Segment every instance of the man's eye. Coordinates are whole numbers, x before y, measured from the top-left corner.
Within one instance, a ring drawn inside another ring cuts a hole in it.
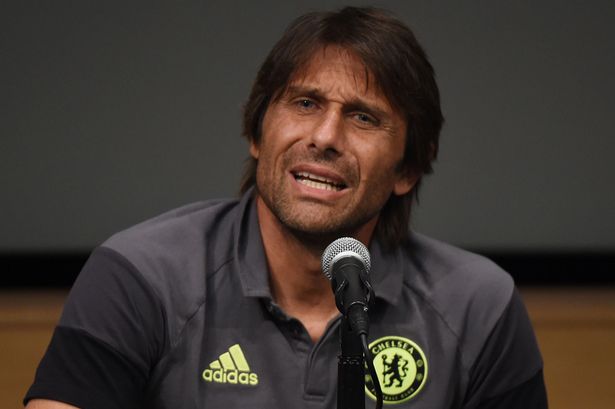
[[[296,103],[298,104],[300,108],[311,108],[315,105],[314,102],[308,99],[301,99]]]
[[[376,125],[378,121],[377,120],[377,119],[370,115],[363,113],[357,113],[356,115],[355,113],[355,118],[361,123],[371,125]]]

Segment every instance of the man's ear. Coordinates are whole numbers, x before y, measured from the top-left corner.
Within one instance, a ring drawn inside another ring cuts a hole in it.
[[[420,178],[420,174],[409,169],[405,169],[399,172],[398,176],[393,188],[393,193],[398,196],[404,195],[411,191],[416,184]]]
[[[249,150],[250,154],[254,159],[258,159],[259,157],[260,150],[256,142],[255,142],[253,138],[250,142],[250,146]]]

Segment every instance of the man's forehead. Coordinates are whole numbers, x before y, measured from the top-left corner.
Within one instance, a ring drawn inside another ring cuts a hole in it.
[[[304,62],[300,64],[290,76],[287,88],[306,87],[314,87],[319,88],[322,84],[322,78],[334,73],[342,73],[346,76],[353,79],[356,89],[367,96],[382,97],[383,95],[372,72],[360,57],[351,50],[335,45],[328,45],[319,48],[314,51],[305,58]]]

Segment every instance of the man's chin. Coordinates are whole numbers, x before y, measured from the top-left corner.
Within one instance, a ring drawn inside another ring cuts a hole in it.
[[[346,209],[319,203],[307,203],[303,201],[292,205],[286,200],[270,200],[273,198],[260,195],[263,202],[272,216],[276,219],[279,224],[294,236],[306,244],[313,243],[325,243],[325,246],[337,238],[347,236],[355,237],[371,220],[375,219],[374,215],[344,213]],[[277,197],[284,198],[280,193]]]
[[[286,226],[291,234],[304,245],[322,251],[333,241],[338,238],[348,236],[353,236],[351,233],[338,230],[326,229],[307,229],[303,227],[291,226]]]
[[[357,223],[356,218],[353,223],[345,223],[339,220],[322,218],[319,220],[303,220],[299,217],[290,217],[286,220],[280,219],[280,221],[293,235],[306,242],[313,243],[318,243],[327,245],[334,240],[338,238],[348,236],[355,237],[357,233],[365,222]]]

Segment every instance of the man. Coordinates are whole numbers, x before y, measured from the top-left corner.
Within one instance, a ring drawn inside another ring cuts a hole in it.
[[[374,9],[347,8],[335,13],[311,13],[297,19],[274,47],[261,68],[245,109],[244,132],[250,143],[251,161],[242,184],[243,197],[238,201],[212,201],[186,206],[117,234],[93,252],[71,292],[62,317],[26,399],[29,409],[64,408],[156,408],[335,407],[339,317],[329,282],[321,273],[320,258],[325,247],[337,237],[352,236],[370,247],[373,267],[370,276],[377,298],[370,312],[370,345],[386,401],[399,407],[452,408],[546,408],[541,359],[524,309],[509,277],[487,260],[408,231],[409,210],[422,175],[429,172],[437,153],[442,117],[432,67],[408,28],[385,13]],[[374,382],[366,380],[366,408],[374,404]]]

